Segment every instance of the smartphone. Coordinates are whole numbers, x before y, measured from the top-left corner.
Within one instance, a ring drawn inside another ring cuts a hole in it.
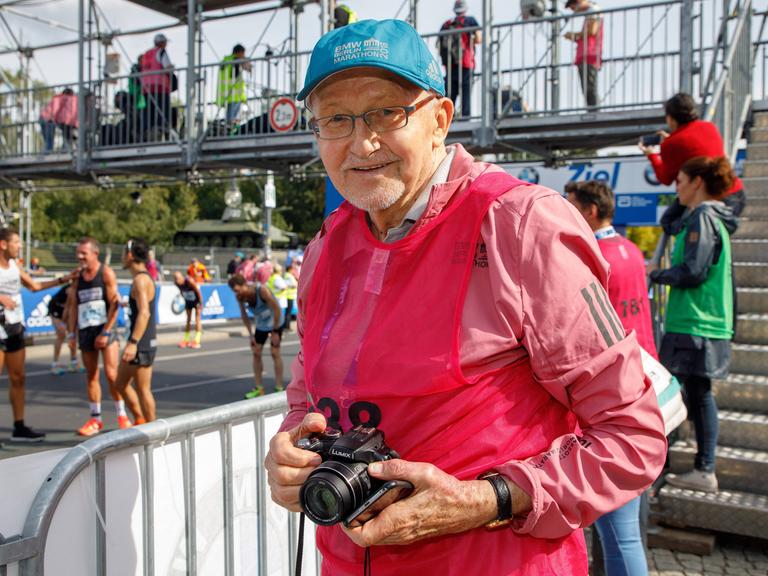
[[[344,522],[345,526],[350,527],[358,527],[379,514],[383,509],[397,501],[409,496],[413,490],[413,486],[410,482],[402,480],[390,480],[385,483],[367,499],[354,511],[350,515]]]
[[[642,144],[645,146],[650,146],[659,145],[661,141],[660,135],[656,134],[652,135],[642,136]]]

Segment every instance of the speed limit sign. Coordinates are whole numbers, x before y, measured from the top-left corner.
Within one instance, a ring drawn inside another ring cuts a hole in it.
[[[269,119],[272,129],[278,132],[283,132],[291,130],[296,124],[298,117],[297,107],[292,99],[287,97],[280,97],[272,105],[270,110]]]

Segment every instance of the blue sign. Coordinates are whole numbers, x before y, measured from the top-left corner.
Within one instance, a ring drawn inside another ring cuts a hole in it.
[[[334,186],[329,177],[326,176],[325,207],[324,217],[326,217],[340,205],[345,200]]]

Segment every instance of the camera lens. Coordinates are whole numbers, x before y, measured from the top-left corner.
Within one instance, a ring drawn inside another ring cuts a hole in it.
[[[304,496],[306,500],[306,508],[312,510],[313,514],[324,521],[335,522],[339,520],[339,505],[341,500],[341,496],[333,485],[327,483],[322,479],[317,479],[309,485]]]
[[[322,464],[310,474],[300,491],[300,500],[302,507],[309,518],[317,524],[326,526],[335,524],[341,521],[354,511],[369,493],[371,488],[371,482],[367,472],[367,464],[358,462],[349,462],[329,461]]]

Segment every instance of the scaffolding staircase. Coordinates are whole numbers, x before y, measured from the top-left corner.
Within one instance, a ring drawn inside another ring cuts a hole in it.
[[[744,181],[747,203],[739,228],[732,240],[738,306],[737,325],[732,351],[731,376],[714,384],[719,414],[720,431],[716,465],[720,491],[715,494],[680,489],[665,485],[658,494],[659,511],[665,524],[680,527],[690,527],[768,540],[768,111],[754,113],[744,170]],[[669,450],[671,472],[678,473],[692,469],[696,442],[691,438],[675,442]]]

